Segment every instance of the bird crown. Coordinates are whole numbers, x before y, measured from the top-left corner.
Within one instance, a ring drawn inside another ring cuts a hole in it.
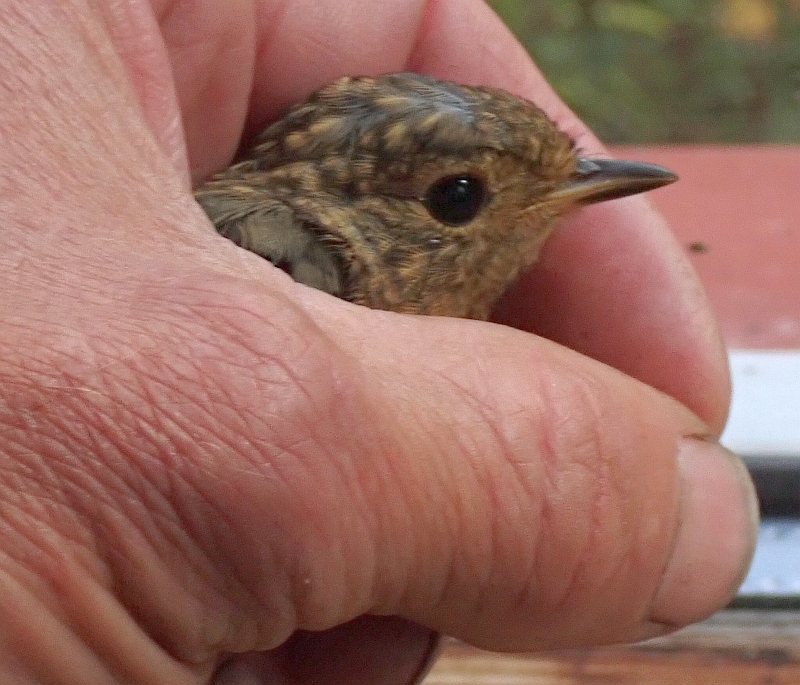
[[[250,154],[257,160],[259,171],[292,162],[315,160],[336,154],[352,160],[367,157],[388,162],[428,154],[443,157],[462,155],[466,149],[484,149],[517,156],[534,167],[555,168],[561,166],[552,159],[553,154],[563,157],[563,165],[570,165],[574,157],[573,143],[536,106],[498,89],[464,86],[416,74],[400,73],[374,77],[344,77],[319,90],[303,103],[293,108],[285,118],[269,127],[262,133]],[[541,159],[544,152],[549,159]]]

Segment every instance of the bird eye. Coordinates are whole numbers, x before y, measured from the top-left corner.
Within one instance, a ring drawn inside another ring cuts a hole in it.
[[[473,220],[484,204],[486,197],[486,189],[482,180],[474,176],[466,175],[456,175],[442,178],[429,187],[423,200],[425,205],[432,217],[443,223],[455,226],[463,225]]]

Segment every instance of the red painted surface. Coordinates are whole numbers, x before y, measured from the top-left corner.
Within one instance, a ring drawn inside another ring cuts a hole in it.
[[[774,147],[751,146],[733,147],[637,147],[614,147],[615,156],[663,164],[678,173],[680,182],[650,194],[652,201],[667,217],[698,271],[721,321],[727,344],[737,348],[800,348],[800,146]]]

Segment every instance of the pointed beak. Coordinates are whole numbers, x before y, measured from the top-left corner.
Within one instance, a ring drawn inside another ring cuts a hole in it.
[[[623,197],[648,191],[675,182],[678,178],[675,173],[663,167],[648,163],[622,160],[579,158],[574,172],[564,185],[549,195],[549,200],[570,205],[584,205]]]

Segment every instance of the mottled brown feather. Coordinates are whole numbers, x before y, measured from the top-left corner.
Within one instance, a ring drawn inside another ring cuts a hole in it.
[[[287,269],[298,280],[366,306],[403,312],[486,318],[500,296],[521,269],[535,260],[557,217],[567,207],[547,201],[548,195],[564,185],[576,168],[577,157],[573,144],[537,106],[496,89],[462,86],[412,74],[393,74],[375,78],[341,78],[314,94],[264,131],[243,160],[213,177],[196,191],[196,197],[221,233]],[[481,177],[487,189],[487,200],[475,219],[462,226],[449,226],[433,218],[423,200],[429,187],[441,177],[464,174]]]

